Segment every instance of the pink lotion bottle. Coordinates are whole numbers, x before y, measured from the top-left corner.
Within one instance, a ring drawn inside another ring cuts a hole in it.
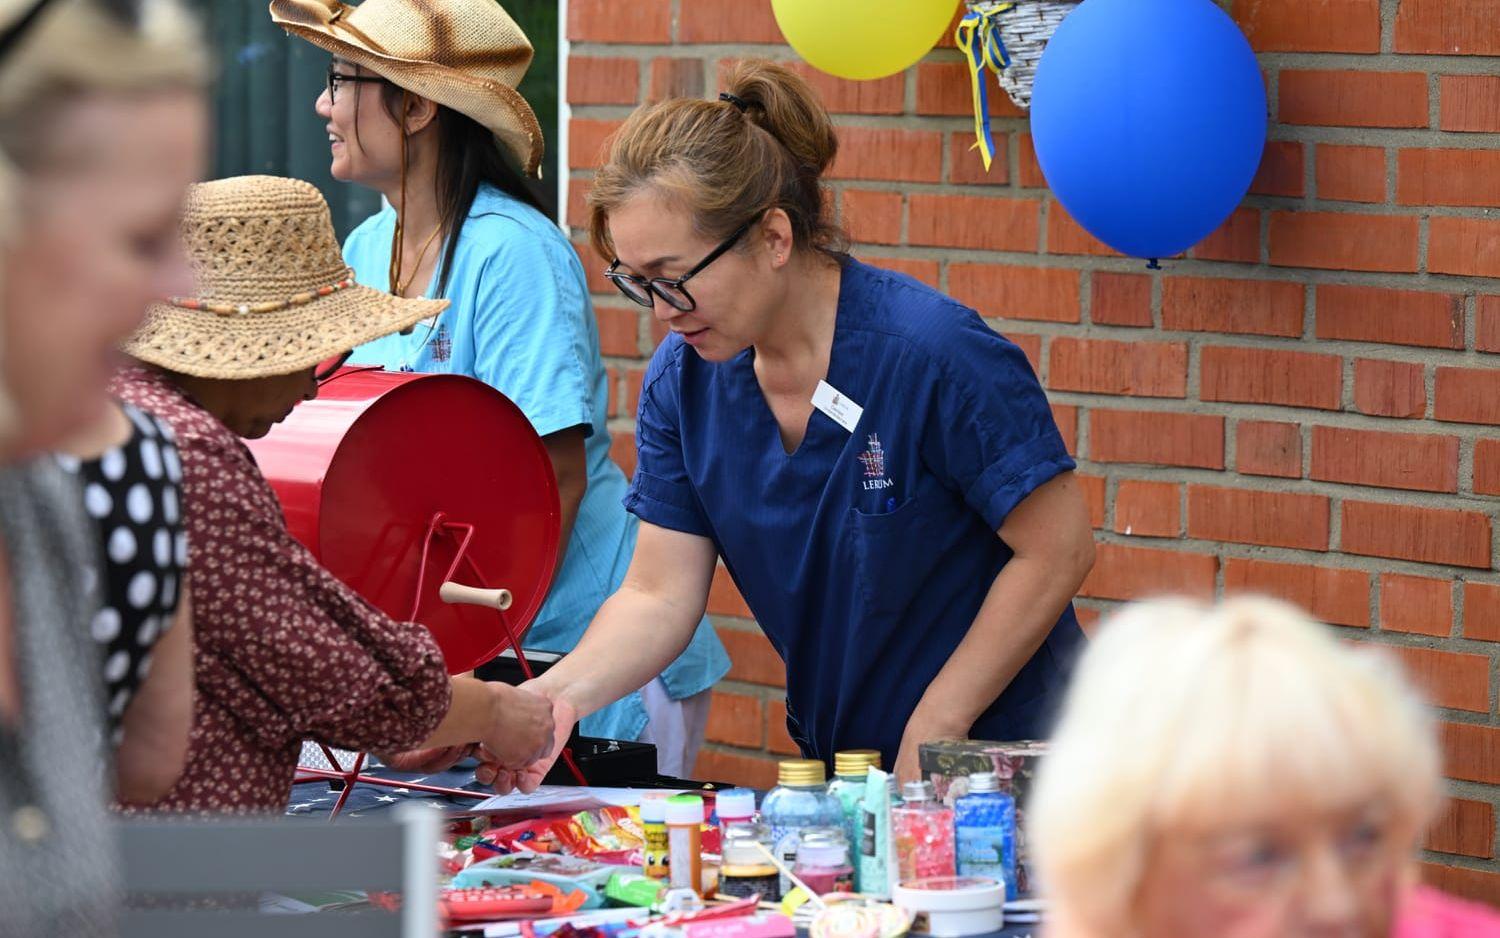
[[[898,863],[898,883],[932,877],[951,877],[956,875],[954,811],[936,800],[932,783],[923,781],[906,783],[903,788],[903,804],[891,809],[891,822]]]

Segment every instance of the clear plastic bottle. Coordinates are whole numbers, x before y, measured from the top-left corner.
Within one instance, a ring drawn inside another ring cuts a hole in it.
[[[761,820],[769,828],[777,857],[790,869],[795,863],[797,846],[800,832],[811,827],[841,827],[843,822],[842,808],[838,800],[829,794],[825,781],[824,763],[814,760],[788,760],[780,763],[777,787],[767,794],[761,805]],[[791,890],[790,881],[783,876],[780,881],[783,894]]]
[[[850,750],[836,753],[834,759],[835,778],[828,785],[829,792],[840,802],[843,815],[843,827],[846,843],[854,847],[859,844],[863,831],[861,814],[866,789],[868,768],[881,768],[881,754],[875,750]]]
[[[1010,900],[1017,899],[1015,839],[1016,819],[1014,798],[1000,790],[997,776],[992,772],[970,774],[969,779],[969,793],[957,799],[954,808],[958,875],[990,878],[1002,883]]]
[[[898,859],[898,882],[935,877],[954,877],[956,873],[953,811],[936,800],[931,782],[907,782],[903,789],[903,805],[892,809],[892,831]]]
[[[821,896],[836,893],[848,893],[853,891],[853,867],[850,862],[847,842],[840,828],[805,828],[799,841],[794,872],[811,890]]]

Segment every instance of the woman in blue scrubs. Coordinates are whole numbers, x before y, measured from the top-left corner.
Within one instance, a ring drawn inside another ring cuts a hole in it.
[[[807,83],[780,65],[751,62],[738,66],[719,101],[673,100],[637,111],[625,124],[591,189],[592,235],[616,285],[670,329],[645,375],[638,417],[638,468],[625,504],[642,524],[625,584],[605,604],[574,653],[530,686],[553,699],[558,730],[640,684],[686,646],[703,611],[719,556],[787,667],[788,730],[807,756],[828,761],[838,749],[876,748],[904,779],[917,777],[917,745],[939,737],[1032,738],[1045,734],[1082,636],[1070,602],[1094,558],[1087,508],[1042,390],[1022,353],[960,304],[902,275],[866,265],[846,255],[819,179],[837,150],[830,119]],[[482,768],[502,788],[535,786],[545,765],[514,775]]]
[[[332,176],[381,191],[389,205],[351,232],[344,255],[360,283],[385,284],[398,296],[449,299],[447,310],[404,335],[387,336],[356,349],[350,361],[394,370],[464,374],[490,384],[517,404],[542,438],[557,476],[563,519],[561,560],[545,604],[526,635],[526,647],[562,652],[572,649],[607,597],[621,584],[633,550],[637,522],[620,507],[627,481],[609,457],[607,378],[585,276],[571,243],[528,193],[522,174],[535,175],[542,152],[541,132],[531,108],[515,89],[533,55],[531,45],[514,20],[493,0],[425,4],[402,0],[369,0],[350,8],[305,0],[273,0],[273,21],[335,56],[315,110],[328,123]],[[688,775],[704,733],[710,687],[727,673],[728,658],[707,620],[699,617],[692,641],[610,705],[592,712],[582,730],[592,736],[654,742],[663,774]],[[453,753],[409,754],[400,764],[428,771],[452,761]]]

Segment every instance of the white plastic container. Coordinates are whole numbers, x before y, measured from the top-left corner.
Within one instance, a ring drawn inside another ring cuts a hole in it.
[[[962,938],[999,931],[1004,925],[1005,887],[997,881],[978,877],[936,877],[899,883],[894,890],[894,904],[912,913],[915,920],[912,931],[925,931],[936,938]]]

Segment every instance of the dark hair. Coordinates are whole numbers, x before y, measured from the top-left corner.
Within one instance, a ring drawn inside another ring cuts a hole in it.
[[[457,235],[482,183],[489,183],[507,195],[545,214],[545,210],[528,187],[521,172],[515,168],[498,145],[493,132],[466,115],[446,106],[438,105],[436,128],[438,142],[436,176],[439,223],[450,236],[438,272],[438,294],[446,290],[457,246]],[[382,100],[388,114],[400,125],[403,89],[387,82],[382,88]]]
[[[715,240],[723,237],[772,208],[781,208],[790,220],[797,250],[812,250],[837,258],[847,251],[847,237],[831,217],[828,194],[821,179],[837,153],[837,137],[828,114],[810,83],[784,65],[751,59],[734,65],[725,81],[727,94],[715,100],[671,99],[634,111],[614,138],[607,163],[595,175],[589,194],[591,243],[606,259],[615,253],[608,225],[609,214],[642,189],[653,188],[692,213],[699,231]]]

